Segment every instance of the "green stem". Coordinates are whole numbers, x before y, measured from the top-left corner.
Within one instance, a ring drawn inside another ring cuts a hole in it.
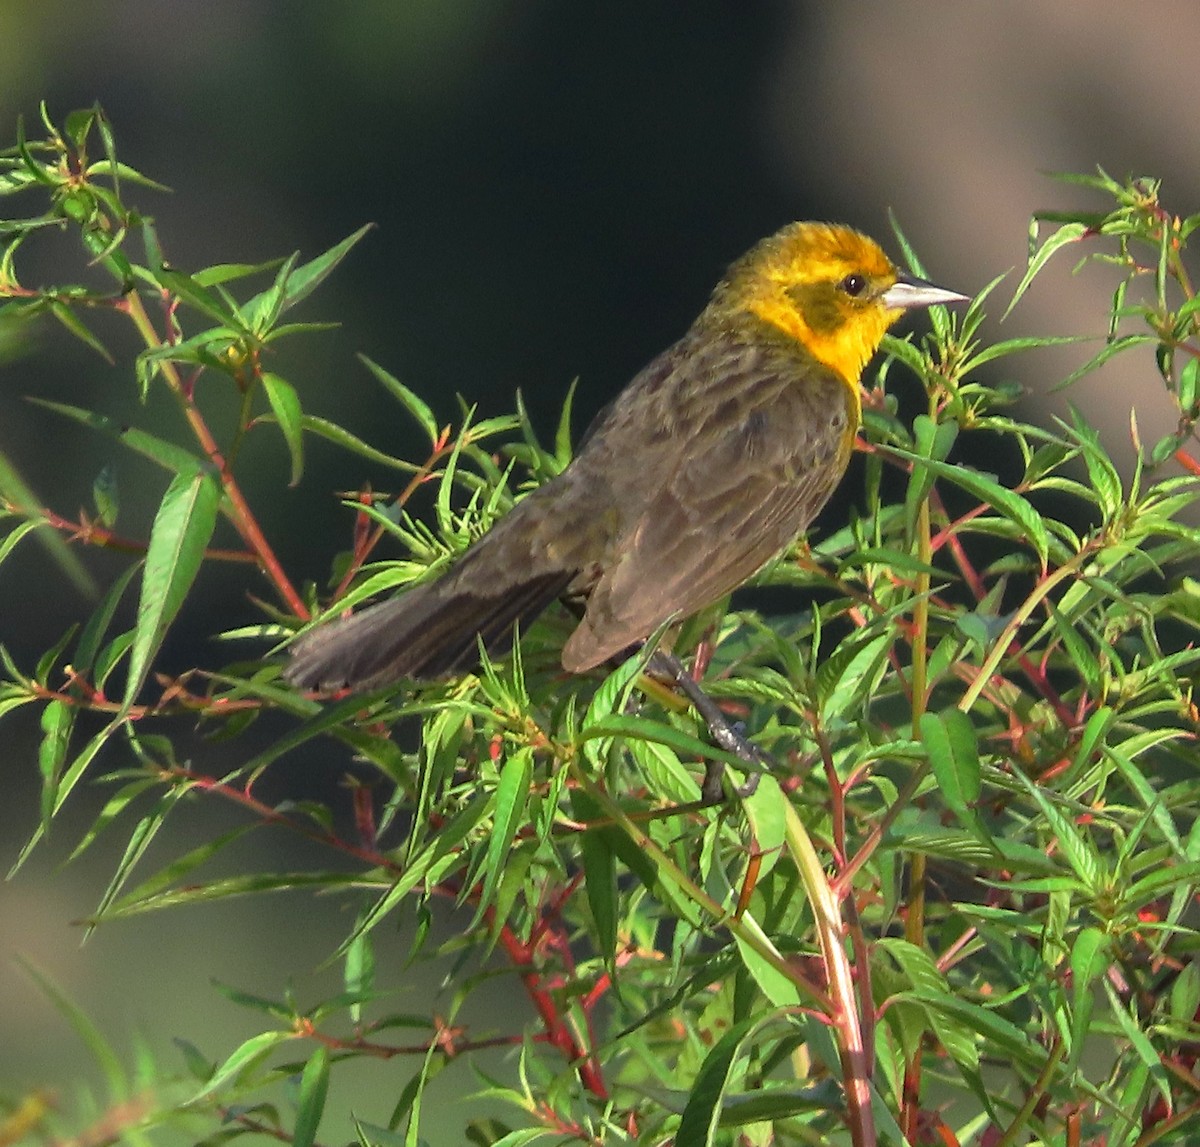
[[[849,1127],[854,1147],[872,1147],[877,1142],[871,1104],[870,1061],[864,1044],[854,988],[853,974],[843,939],[845,931],[837,899],[810,838],[794,806],[789,801],[784,804],[785,840],[811,904],[823,959],[831,1002],[828,1014],[838,1038]]]
[[[736,917],[690,879],[658,845],[635,823],[601,786],[596,784],[576,759],[569,766],[572,777],[612,822],[623,830],[640,850],[650,858],[656,867],[699,908],[724,927],[825,1011],[833,1007],[830,998],[782,955],[754,918],[748,912]]]
[[[1039,583],[1010,619],[981,665],[977,675],[963,695],[957,706],[960,711],[969,712],[1006,655],[1020,628],[1029,618],[1050,592],[1067,579],[1075,576],[1088,556],[1088,550],[1079,552]]]
[[[916,525],[917,555],[922,567],[917,577],[913,617],[911,688],[911,706],[912,728],[915,736],[926,708],[928,667],[929,600],[931,589],[930,567],[933,556],[930,504],[927,495],[920,501]],[[918,948],[924,948],[924,923],[926,888],[926,855],[921,852],[911,852],[909,856],[908,893],[906,900],[905,939]],[[909,1140],[915,1140],[920,1106],[921,1078],[921,1050],[918,1044],[906,1065],[904,1074],[901,1119],[902,1128]]]
[[[1013,1121],[994,1147],[1010,1147],[1015,1143],[1017,1135],[1022,1131],[1048,1087],[1054,1072],[1065,1053],[1065,1044],[1060,1041],[1051,1048],[1041,1073]]]

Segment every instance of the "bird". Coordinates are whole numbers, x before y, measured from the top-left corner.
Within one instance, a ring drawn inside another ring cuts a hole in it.
[[[318,625],[293,640],[284,676],[293,687],[321,692],[368,691],[403,680],[437,680],[478,667],[480,644],[492,656],[508,650],[517,626],[523,629],[557,598],[583,610],[561,653],[562,668],[578,675],[621,657],[668,623],[695,614],[740,586],[799,536],[823,507],[845,474],[861,422],[860,376],[888,330],[907,310],[967,300],[966,296],[900,271],[877,242],[849,226],[802,220],[764,239],[731,265],[688,330],[637,374],[589,426],[573,459],[557,476],[528,494],[471,545],[446,572],[346,618]]]

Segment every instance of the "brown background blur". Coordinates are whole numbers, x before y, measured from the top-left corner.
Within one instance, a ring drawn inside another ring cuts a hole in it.
[[[369,220],[380,225],[300,316],[341,321],[341,332],[285,349],[277,368],[299,387],[306,405],[397,451],[410,441],[352,354],[366,351],[451,417],[456,391],[500,414],[520,387],[547,428],[571,379],[581,378],[575,432],[644,362],[681,333],[728,262],[761,236],[798,217],[838,219],[868,230],[896,252],[885,214],[892,207],[935,279],[967,293],[1023,262],[1033,209],[1100,202],[1043,177],[1054,169],[1162,176],[1165,202],[1182,215],[1200,210],[1200,120],[1193,114],[1200,27],[1190,0],[1142,5],[1006,3],[692,3],[559,4],[514,0],[209,1],[204,4],[0,2],[0,143],[13,140],[18,113],[36,138],[37,100],[46,98],[55,117],[98,100],[114,122],[121,158],[175,189],[168,197],[137,189],[128,196],[156,218],[167,257],[179,267],[317,253]],[[88,816],[87,797],[17,879],[0,889],[0,1094],[67,1082],[89,1069],[76,1039],[11,961],[20,952],[57,977],[124,1050],[135,1030],[173,1067],[172,1036],[193,1037],[211,1057],[226,1054],[252,1021],[210,988],[209,977],[272,994],[289,977],[302,1001],[331,988],[334,974],[317,970],[350,924],[345,905],[296,897],[177,912],[104,928],[81,954],[75,920],[93,907],[112,870],[121,834],[63,872],[55,871]],[[23,402],[31,393],[174,426],[167,403],[137,411],[125,334],[108,329],[126,364],[113,371],[50,326],[0,361],[0,448],[60,513],[75,514],[104,463],[116,464],[126,530],[142,529],[161,489],[104,443]],[[347,522],[329,491],[387,477],[316,445],[302,486],[286,491],[283,453],[273,445],[256,450],[247,481],[294,576],[323,578]],[[1131,404],[1148,442],[1173,424],[1150,357],[1129,357],[1064,396],[1045,391],[1091,350],[1074,348],[1005,365],[1029,389],[1032,420],[1080,404],[1117,455],[1127,458]],[[30,547],[0,571],[0,639],[27,665],[91,606]],[[1095,268],[1070,281],[1067,259],[992,336],[1102,331],[1113,280]],[[219,625],[255,620],[244,569],[212,574],[163,655],[173,667],[221,660],[201,639]],[[11,719],[0,725],[0,759],[6,781],[1,864],[8,867],[36,820],[36,722]],[[381,1123],[412,1066],[394,1062],[360,1073],[355,1091],[339,1090],[322,1139],[350,1139],[344,1108]],[[226,819],[199,805],[181,810],[161,861]],[[238,860],[247,867],[325,862],[262,836]],[[34,253],[23,269],[29,284],[71,272]],[[311,758],[295,782],[339,799]],[[438,1081],[444,1098],[478,1085],[462,1070]],[[102,585],[119,565],[86,555]],[[222,768],[220,752],[199,749],[201,767]],[[430,988],[396,1006],[425,1011]],[[512,1022],[484,1008],[479,1023]],[[404,935],[380,938],[402,953]]]

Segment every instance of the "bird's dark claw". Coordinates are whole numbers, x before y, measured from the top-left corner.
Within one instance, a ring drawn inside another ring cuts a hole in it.
[[[760,772],[774,769],[776,764],[771,756],[747,738],[742,724],[732,722],[689,673],[678,658],[660,650],[653,654],[647,666],[648,671],[672,680],[688,698],[704,720],[710,735],[717,746],[734,755],[751,768],[750,778],[735,792],[738,797],[749,797],[756,790]],[[701,787],[701,802],[705,805],[719,804],[725,800],[724,783],[725,764],[720,761],[708,761]]]

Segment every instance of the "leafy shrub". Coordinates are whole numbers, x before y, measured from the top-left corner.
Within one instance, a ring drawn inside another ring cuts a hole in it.
[[[570,402],[549,450],[524,415],[475,421],[471,409],[434,410],[377,364],[366,364],[385,396],[427,436],[426,456],[407,462],[304,410],[300,385],[269,370],[276,341],[320,326],[289,319],[365,232],[312,260],[177,270],[126,192],[156,185],[117,159],[110,124],[92,108],[1,154],[0,193],[39,199],[40,212],[4,222],[0,322],[51,314],[71,334],[107,355],[89,320],[98,308],[127,318],[144,343],[130,376],[142,395],[164,387],[182,415],[176,439],[120,423],[101,410],[45,404],[159,466],[161,502],[146,538],[119,535],[112,487],[99,481],[94,514],[72,522],[38,500],[0,459],[0,563],[32,534],[59,539],[45,560],[73,562],[63,541],[111,548],[129,559],[91,614],[30,666],[3,656],[0,716],[27,705],[41,713],[42,817],[20,859],[43,837],[86,776],[112,790],[75,852],[124,825],[129,843],[89,926],[160,908],[283,889],[335,893],[357,906],[340,953],[345,990],[315,1004],[235,996],[261,1016],[261,1032],[214,1060],[186,1043],[181,1077],[163,1066],[135,1104],[119,1071],[96,1113],[50,1110],[37,1094],[11,1097],[2,1142],[43,1134],[143,1141],[151,1129],[186,1127],[209,1143],[254,1133],[307,1145],[318,1135],[330,1071],[349,1073],[366,1057],[410,1055],[416,1072],[380,1122],[355,1125],[362,1143],[418,1142],[426,1083],[485,1048],[511,1047],[511,1077],[463,1076],[459,1086],[508,1105],[510,1117],[475,1116],[464,1098],[462,1137],[473,1143],[1072,1143],[1187,1143],[1196,1137],[1199,974],[1193,958],[1193,891],[1200,869],[1196,808],[1197,531],[1184,520],[1197,495],[1191,440],[1200,409],[1200,308],[1183,257],[1199,219],[1167,213],[1153,181],[1074,177],[1104,208],[1045,217],[1013,304],[1050,259],[1072,252],[1110,266],[1116,285],[1106,337],[1080,373],[1120,353],[1149,353],[1179,408],[1179,431],[1148,450],[1126,481],[1082,416],[1046,429],[1016,418],[1017,387],[985,381],[999,360],[1057,340],[980,341],[990,283],[960,318],[933,311],[931,335],[887,341],[887,357],[866,387],[865,480],[849,523],[798,544],[757,581],[803,591],[801,613],[769,620],[727,604],[686,625],[677,642],[707,689],[776,763],[752,796],[702,808],[697,784],[704,762],[722,758],[691,711],[631,661],[606,676],[564,677],[556,655],[570,620],[553,612],[525,633],[511,657],[453,682],[322,703],[283,685],[277,647],[315,612],[318,591],[293,584],[260,524],[239,474],[253,427],[275,427],[300,477],[306,436],[318,435],[398,473],[398,493],[347,498],[351,543],[319,601],[339,610],[446,564],[522,494],[570,460]],[[263,659],[165,677],[155,660],[205,561],[252,564],[274,591],[258,626],[222,634],[276,647]],[[404,918],[420,959],[455,955],[457,974],[434,1013],[413,1018],[390,1003],[401,971],[375,962],[376,929]],[[260,798],[263,774],[310,741],[355,779],[344,808]],[[289,830],[329,851],[329,869],[209,875],[214,858],[249,829]],[[21,286],[17,256],[46,229],[72,230],[111,285]],[[147,849],[193,797],[237,806],[245,826],[144,870]],[[457,1023],[463,1002],[498,977],[530,1001],[532,1021],[485,1033]],[[225,754],[219,776],[197,773],[175,750],[199,717]],[[466,907],[470,920],[442,943],[428,925],[440,902]],[[201,378],[234,430],[222,441],[194,397]],[[285,731],[251,752],[243,733],[267,711]],[[963,462],[987,447],[1015,472],[1008,482]],[[431,524],[408,513],[419,489],[435,491]],[[108,1062],[103,1040],[46,984]],[[137,596],[133,627],[116,625],[121,601]],[[920,383],[920,413],[903,413],[912,375]]]

